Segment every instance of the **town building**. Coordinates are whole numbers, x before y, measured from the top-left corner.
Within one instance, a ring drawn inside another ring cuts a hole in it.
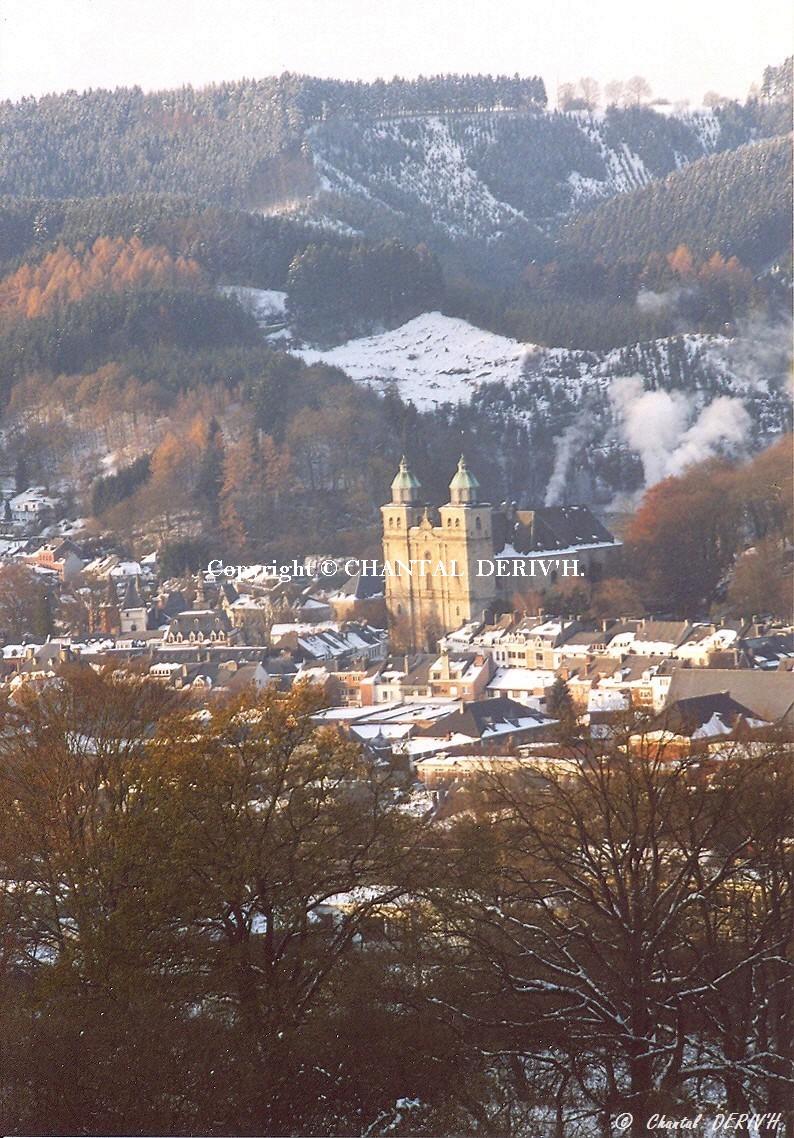
[[[560,577],[577,573],[592,578],[600,576],[614,559],[620,545],[585,506],[567,506],[520,510],[506,503],[496,509],[481,499],[479,482],[462,457],[450,484],[449,501],[437,509],[422,501],[421,486],[404,457],[391,486],[392,500],[382,507],[386,597],[395,646],[431,649],[443,634],[506,608],[516,587],[540,589],[555,584]]]

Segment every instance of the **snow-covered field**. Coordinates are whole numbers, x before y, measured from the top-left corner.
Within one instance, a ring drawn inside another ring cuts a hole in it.
[[[372,385],[376,390],[383,391],[393,386],[403,399],[412,401],[420,410],[431,410],[437,404],[468,402],[476,389],[483,383],[503,382],[509,385],[519,381],[525,357],[536,350],[533,346],[477,328],[464,320],[432,312],[422,314],[396,329],[354,340],[328,350],[305,348],[294,351],[308,363],[321,362],[340,368],[356,381]]]

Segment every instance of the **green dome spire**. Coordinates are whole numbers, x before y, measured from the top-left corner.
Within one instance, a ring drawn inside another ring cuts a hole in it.
[[[478,480],[469,470],[466,463],[465,457],[461,455],[456,472],[450,484],[450,500],[452,504],[471,504],[476,502],[480,486]]]
[[[392,502],[403,504],[415,504],[418,499],[418,492],[422,486],[410,470],[405,455],[401,459],[398,472],[391,484]]]

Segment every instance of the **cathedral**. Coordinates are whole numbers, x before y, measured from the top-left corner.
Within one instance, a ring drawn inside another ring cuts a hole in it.
[[[480,499],[480,484],[462,456],[449,487],[449,502],[436,509],[422,501],[421,486],[403,457],[391,487],[391,501],[381,508],[383,523],[383,549],[386,572],[386,599],[396,645],[419,648],[432,647],[438,637],[472,620],[488,619],[508,607],[515,588],[552,586],[576,562],[575,572],[594,580],[612,563],[620,545],[585,506],[563,506],[521,510],[506,502],[496,508]]]

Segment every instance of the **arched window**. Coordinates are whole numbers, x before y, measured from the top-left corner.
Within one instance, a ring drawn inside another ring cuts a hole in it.
[[[477,515],[475,522],[475,527],[477,531],[481,531],[482,526],[481,523],[481,518]]]

